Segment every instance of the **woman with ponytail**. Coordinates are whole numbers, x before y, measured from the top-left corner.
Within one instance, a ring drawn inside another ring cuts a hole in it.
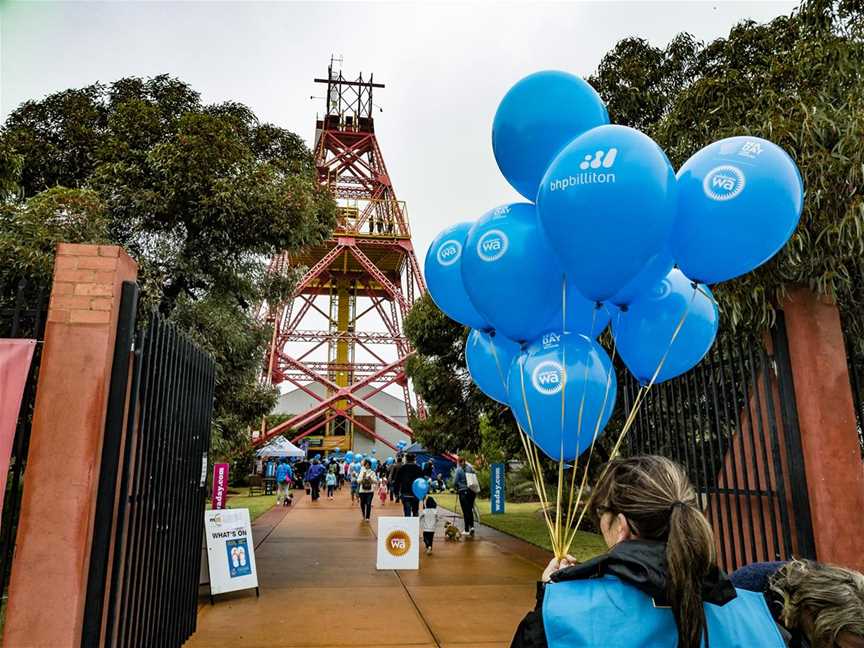
[[[521,622],[510,648],[579,648],[587,646],[609,648],[782,648],[785,644],[760,594],[736,590],[716,564],[716,549],[711,527],[700,509],[695,491],[680,465],[660,456],[641,456],[611,461],[590,498],[591,511],[610,551],[586,563],[577,565],[571,557],[550,562],[538,587],[538,606]]]

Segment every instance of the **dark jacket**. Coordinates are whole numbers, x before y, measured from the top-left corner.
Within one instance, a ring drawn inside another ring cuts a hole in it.
[[[549,644],[585,646],[584,637],[593,635],[591,631],[580,632],[582,623],[588,628],[599,623],[618,638],[613,645],[619,645],[622,631],[628,638],[632,635],[633,646],[644,646],[644,640],[656,645],[656,635],[651,639],[642,636],[648,627],[658,628],[656,616],[663,618],[671,629],[660,636],[669,637],[671,647],[675,645],[675,627],[667,608],[665,543],[631,540],[617,545],[605,554],[585,563],[561,570],[552,575],[552,585],[538,584],[537,605],[520,623],[510,648],[546,648]],[[702,596],[706,603],[712,604],[709,619],[715,638],[722,638],[725,629],[731,629],[731,634],[740,629],[736,624],[742,617],[750,623],[743,626],[761,628],[760,636],[747,636],[747,646],[777,646],[783,643],[767,611],[759,598],[750,593],[738,593],[725,574],[715,567],[703,583]],[[630,615],[622,614],[616,603],[622,593],[643,603],[639,612],[635,607]],[[572,628],[572,634],[561,634],[562,618],[566,620],[563,629]],[[584,586],[577,587],[570,581],[585,581]],[[556,602],[547,601],[554,591]],[[550,626],[554,635],[546,641]],[[609,625],[611,617],[616,619],[614,627]],[[568,586],[560,590],[556,582]],[[740,596],[741,600],[724,607]],[[545,619],[544,614],[552,614],[553,618]],[[573,637],[572,643],[561,637]]]
[[[409,496],[413,497],[412,485],[417,478],[423,477],[423,472],[420,466],[415,463],[406,463],[401,465],[395,477],[396,481],[397,491],[403,496]]]

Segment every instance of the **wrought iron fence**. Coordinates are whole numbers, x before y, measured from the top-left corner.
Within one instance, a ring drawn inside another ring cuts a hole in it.
[[[0,527],[0,591],[5,599],[7,585],[14,553],[23,484],[23,476],[27,459],[41,350],[47,311],[48,291],[43,286],[24,279],[15,284],[0,287],[0,337],[38,340],[24,392],[13,442],[3,508],[2,523]]]
[[[721,334],[710,353],[695,369],[677,378],[654,386],[645,400],[628,437],[629,454],[652,453],[667,456],[684,465],[717,536],[719,564],[729,571],[749,562],[816,556],[784,322],[782,312],[767,344],[757,338],[735,338]],[[621,395],[628,412],[640,385],[627,373]]]
[[[206,491],[205,483],[215,382],[215,362],[183,333],[155,313],[148,315],[145,324],[135,331],[137,286],[125,283],[107,416],[103,456],[82,645],[120,646],[180,646],[195,630]]]

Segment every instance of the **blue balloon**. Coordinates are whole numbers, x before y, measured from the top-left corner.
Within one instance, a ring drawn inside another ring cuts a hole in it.
[[[563,274],[538,226],[534,206],[526,203],[514,203],[494,208],[482,216],[471,229],[466,240],[462,263],[462,277],[465,288],[473,304],[496,331],[517,342],[531,341],[543,332],[555,313],[560,311],[563,285]]]
[[[712,346],[718,330],[719,312],[712,295],[709,299],[701,290],[711,293],[704,284],[698,288],[678,269],[674,269],[647,294],[630,305],[617,322],[613,322],[613,331],[620,356],[633,375],[643,384],[650,381],[664,355],[669,351],[655,382],[659,383],[684,373],[699,363]],[[670,348],[670,341],[686,310],[687,316]]]
[[[465,356],[467,367],[472,379],[482,392],[491,398],[503,404],[508,404],[507,387],[507,380],[511,363],[514,357],[520,353],[520,346],[502,335],[492,336],[474,329],[467,338],[465,349]]]
[[[568,278],[586,298],[595,301],[606,301],[628,285],[668,241],[677,209],[677,189],[674,171],[665,154],[655,142],[641,132],[625,126],[610,125],[596,128],[573,140],[553,161],[543,179],[537,199],[537,209],[541,226],[558,257]]]
[[[386,460],[386,464],[388,465],[392,465],[395,461],[394,457],[392,456],[388,456]]]
[[[373,457],[370,461],[371,466],[372,470],[377,470],[379,463],[378,459]]]
[[[354,453],[351,451],[347,451],[345,454],[345,458],[347,462],[351,463],[352,462],[354,457]]]
[[[563,330],[569,333],[579,333],[595,339],[601,334],[608,324],[615,308],[607,304],[602,304],[586,299],[579,291],[572,282],[566,281],[566,312],[562,317],[562,310],[560,306],[545,330],[552,332]]]
[[[334,450],[335,453],[340,453],[341,451],[339,447],[336,447]]]
[[[420,500],[424,500],[428,493],[429,489],[429,484],[426,478],[421,477],[414,480],[412,484],[412,491],[415,496]]]
[[[358,473],[360,472],[362,467],[360,463],[356,462],[352,464],[352,469],[354,473]]]
[[[492,147],[500,170],[508,181],[522,196],[533,202],[540,182],[550,162],[571,140],[594,127],[609,123],[608,113],[602,100],[595,90],[581,78],[565,72],[551,70],[534,73],[524,78],[511,87],[499,105],[494,118],[492,130]]]
[[[425,279],[431,296],[436,305],[450,318],[466,326],[482,330],[488,329],[489,325],[472,304],[465,290],[463,283],[461,270],[465,241],[473,223],[460,223],[444,230],[434,239],[427,252],[424,265]]]
[[[668,246],[651,258],[641,271],[610,299],[608,303],[620,306],[626,306],[638,299],[650,290],[672,270],[674,262]]]
[[[679,216],[673,232],[673,253],[680,268],[688,276],[701,283],[712,284],[742,275],[765,263],[783,247],[797,227],[803,204],[803,183],[796,165],[786,152],[771,142],[757,137],[741,136],[720,140],[702,149],[685,162],[678,173],[679,197]]]
[[[559,333],[545,336],[528,347],[511,365],[508,387],[511,408],[520,426],[548,457],[557,460],[572,461],[590,447],[596,429],[599,436],[613,412],[616,395],[616,378],[610,359],[602,347],[585,336],[577,334]]]

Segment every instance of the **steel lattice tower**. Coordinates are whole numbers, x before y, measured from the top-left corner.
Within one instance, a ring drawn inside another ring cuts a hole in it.
[[[256,444],[291,428],[298,432],[293,441],[315,434],[324,436],[323,449],[352,447],[354,431],[360,431],[395,449],[394,444],[381,436],[355,412],[360,409],[411,437],[411,429],[372,405],[369,398],[393,384],[401,386],[407,415],[426,416],[421,400],[413,397],[404,365],[412,350],[402,331],[402,322],[416,299],[426,290],[413,248],[405,205],[397,198],[375,135],[373,112],[373,89],[385,87],[360,74],[356,80],[346,80],[331,60],[327,78],[313,81],[327,85],[325,117],[317,119],[314,152],[319,182],[330,188],[339,205],[338,223],[329,241],[294,254],[283,253],[270,260],[271,273],[298,267],[308,268],[287,303],[266,306],[266,316],[275,330],[265,363],[264,380],[275,385],[287,382],[314,398],[314,406],[271,429],[262,429]],[[327,322],[325,328],[306,328],[303,324],[311,315]],[[307,386],[311,381],[324,387],[325,397]],[[380,330],[372,330],[366,323],[374,319]],[[356,360],[359,351],[367,357],[362,361]]]

